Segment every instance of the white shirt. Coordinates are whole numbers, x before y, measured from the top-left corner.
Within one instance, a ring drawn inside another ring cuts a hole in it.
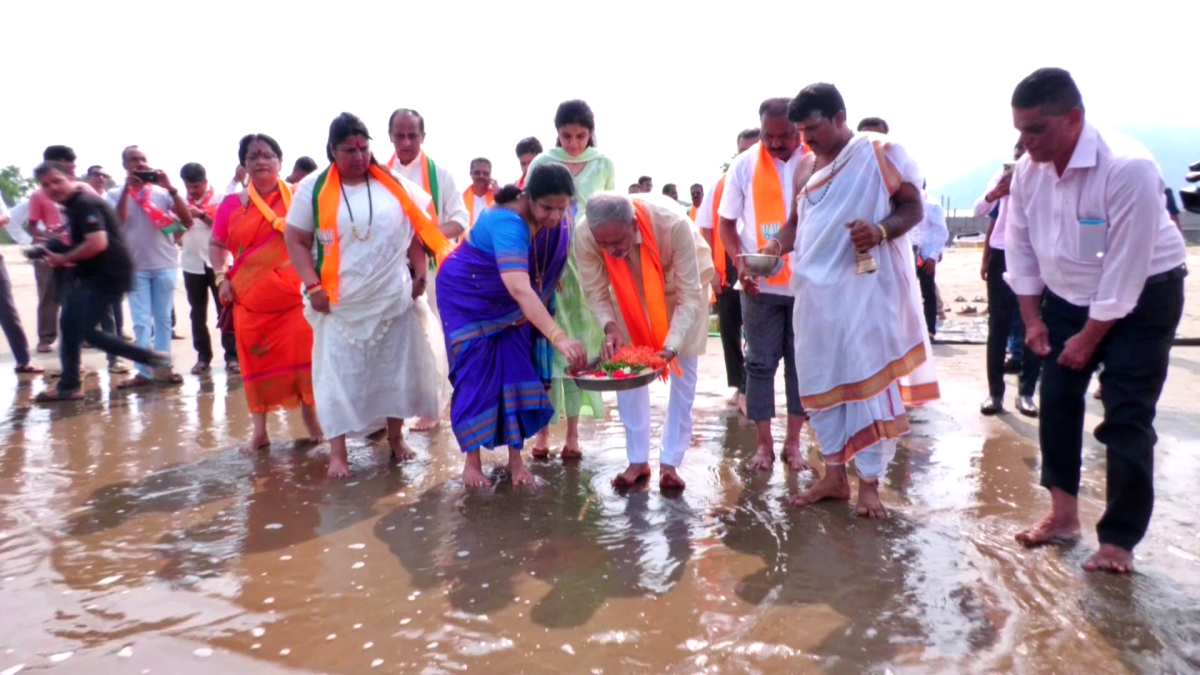
[[[24,227],[29,209],[29,201],[26,199],[13,206],[10,213],[4,206],[2,200],[0,200],[0,209],[4,209],[1,213],[9,214],[10,220],[6,228],[9,235],[15,243],[22,245],[28,245],[32,243],[32,238]]]
[[[999,200],[999,210],[988,244],[992,249],[1004,250],[1008,216],[1008,197],[1004,197]],[[1004,174],[1004,170],[1002,167],[990,180],[984,194],[979,197],[974,205],[974,217],[983,217],[988,215],[995,206],[996,202],[988,202],[987,195],[998,185]]]
[[[468,213],[471,217],[470,224],[468,228],[473,227],[475,223],[483,212],[488,206],[486,196],[481,197],[472,191],[471,196],[473,200],[473,210]]]
[[[193,218],[193,224],[182,236],[181,251],[181,267],[184,272],[191,274],[206,274],[206,268],[211,267],[209,248],[209,244],[211,237],[211,225],[199,218]],[[214,191],[211,204],[219,205],[225,196]]]
[[[1186,262],[1185,241],[1165,210],[1165,185],[1153,156],[1138,142],[1112,133],[1103,135],[1087,122],[1061,179],[1052,163],[1033,163],[1027,155],[1017,164],[1011,188],[1006,244],[1007,282],[1018,295],[1039,295],[1045,287],[1073,305],[1090,308],[1089,317],[1100,322],[1121,319],[1134,309],[1148,277],[1175,269]]]
[[[924,217],[914,230],[911,238],[922,258],[938,260],[942,254],[949,234],[943,207],[937,200],[932,199],[928,193],[923,193],[924,201]]]
[[[759,248],[753,200],[752,180],[759,157],[759,143],[734,158],[727,174],[726,183],[718,211],[720,218],[739,219],[739,231],[742,253],[755,253]],[[771,157],[781,180],[786,213],[790,213],[793,202],[793,178],[795,169],[803,153],[799,146],[786,163]],[[762,292],[788,296],[794,295],[788,284],[778,286],[763,284],[759,286]]]
[[[434,162],[437,181],[438,203],[437,208],[439,224],[450,222],[458,223],[465,231],[471,226],[470,219],[461,192],[457,188],[450,173],[440,165]],[[398,159],[389,165],[393,172],[411,181],[423,189],[422,167],[427,158],[421,151],[409,165],[402,165]]]

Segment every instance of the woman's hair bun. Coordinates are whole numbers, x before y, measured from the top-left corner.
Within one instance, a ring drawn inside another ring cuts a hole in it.
[[[494,196],[494,200],[496,204],[501,205],[509,204],[517,199],[520,196],[522,189],[515,184],[508,184],[501,188]]]

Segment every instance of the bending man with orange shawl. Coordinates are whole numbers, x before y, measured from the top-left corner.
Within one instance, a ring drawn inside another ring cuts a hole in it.
[[[923,219],[920,169],[901,146],[876,133],[857,134],[846,125],[846,107],[834,85],[817,84],[805,88],[789,105],[788,116],[811,151],[795,169],[795,204],[785,228],[762,251],[781,255],[793,250],[794,330],[799,392],[821,449],[827,472],[810,490],[793,500],[801,507],[825,499],[851,499],[847,465],[853,458],[859,478],[857,515],[878,518],[886,515],[877,486],[896,451],[898,437],[910,431],[906,408],[939,398],[928,336],[922,315],[920,293],[908,232]]]
[[[704,353],[707,339],[707,285],[715,274],[710,249],[675,202],[651,194],[627,195],[604,193],[591,197],[586,204],[586,216],[577,227],[574,253],[582,286],[589,306],[606,333],[601,356],[608,360],[625,344],[653,348],[669,365],[671,388],[660,453],[660,488],[686,487],[677,471],[690,444],[693,404],[698,376],[698,357]],[[629,467],[612,481],[615,486],[626,486],[650,477],[651,412],[649,387],[617,393],[618,411],[625,427]]]

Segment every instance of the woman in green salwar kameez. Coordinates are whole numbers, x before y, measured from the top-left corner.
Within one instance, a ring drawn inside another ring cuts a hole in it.
[[[561,103],[554,118],[558,136],[557,147],[535,158],[528,171],[542,164],[555,163],[564,165],[573,176],[576,193],[572,219],[576,222],[585,215],[584,205],[589,197],[598,192],[615,189],[615,172],[611,160],[596,150],[594,114],[583,100],[572,100]],[[599,354],[604,334],[586,303],[572,255],[562,276],[556,299],[556,320],[572,339],[579,340],[593,357]],[[581,415],[598,418],[604,415],[603,403],[599,393],[581,391],[572,380],[561,377],[567,364],[556,354],[555,369],[556,375],[550,397],[557,412],[567,417],[567,436],[561,455],[562,459],[579,459],[582,455],[579,446],[578,419]],[[536,438],[532,453],[535,458],[549,457],[549,429],[545,428]]]

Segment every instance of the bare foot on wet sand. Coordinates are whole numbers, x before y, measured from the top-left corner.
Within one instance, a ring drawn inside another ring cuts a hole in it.
[[[766,445],[760,444],[757,448],[755,454],[747,463],[747,467],[752,470],[767,471],[771,471],[775,460],[775,455],[772,445]]]
[[[1051,513],[1030,528],[1018,533],[1015,537],[1018,542],[1030,548],[1057,543],[1069,543],[1078,540],[1081,530],[1077,516],[1064,516]]]
[[[856,515],[860,517],[867,517],[875,519],[887,518],[887,512],[880,498],[877,480],[867,481],[860,478],[858,501],[856,505]]]
[[[338,457],[332,454],[331,455],[327,474],[329,478],[340,479],[347,479],[352,477],[352,473],[348,465],[347,459]]]
[[[795,443],[786,443],[784,448],[782,457],[784,462],[792,471],[796,472],[809,471],[813,469],[804,456],[799,443],[798,439]]]
[[[530,473],[528,469],[525,465],[521,456],[520,451],[514,451],[510,450],[509,463],[507,468],[514,486],[533,486],[536,482],[534,475]]]
[[[491,487],[492,483],[483,473],[481,463],[480,451],[476,450],[467,454],[462,475],[464,487],[470,489]]]
[[[851,489],[844,466],[830,466],[823,477],[819,480],[807,491],[793,498],[792,505],[798,507],[808,506],[824,500],[835,500],[848,501],[851,497]]]
[[[660,490],[683,490],[686,486],[685,481],[679,476],[675,467],[664,465],[660,465]]]
[[[1101,544],[1098,551],[1082,566],[1084,570],[1090,572],[1108,572],[1118,574],[1132,574],[1134,557],[1131,551],[1119,547],[1111,544]]]
[[[253,436],[248,444],[247,444],[240,449],[241,454],[246,455],[255,455],[260,449],[269,448],[270,444],[269,436],[264,435],[260,436]]]
[[[392,459],[398,462],[408,461],[416,458],[416,454],[406,442],[403,436],[388,437],[388,442],[391,453]]]
[[[731,407],[738,406],[740,401],[741,395],[735,390],[727,401],[727,405]]]
[[[436,418],[420,417],[412,426],[412,430],[419,432],[431,431],[437,429],[440,425],[440,420]]]
[[[651,470],[649,464],[631,464],[625,471],[612,479],[611,484],[615,487],[628,487],[633,485],[642,480],[648,479],[651,475]]]

